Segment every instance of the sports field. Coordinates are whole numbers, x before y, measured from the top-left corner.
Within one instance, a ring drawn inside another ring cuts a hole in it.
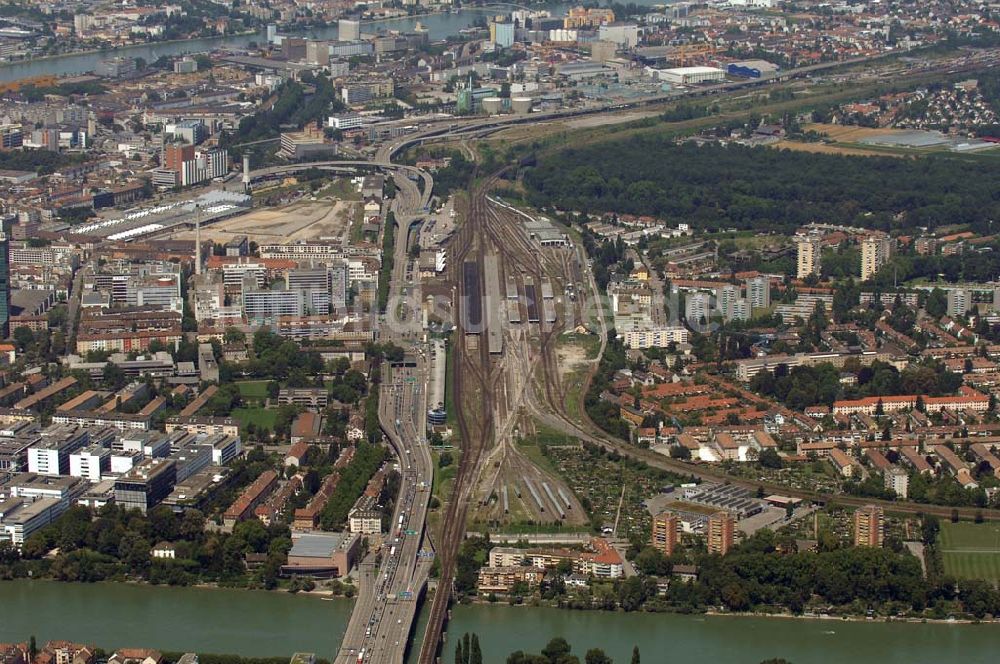
[[[267,409],[260,407],[252,408],[237,408],[232,411],[231,416],[240,422],[241,426],[245,428],[248,424],[252,423],[259,429],[263,427],[273,431],[277,418],[277,411]]]
[[[1000,581],[1000,524],[989,523],[985,524],[957,523],[944,522],[941,524],[940,547],[946,573],[962,578],[977,578],[995,581]]]
[[[260,380],[254,381],[238,381],[236,383],[241,395],[245,399],[252,399],[263,400],[268,396],[267,391],[268,381]]]

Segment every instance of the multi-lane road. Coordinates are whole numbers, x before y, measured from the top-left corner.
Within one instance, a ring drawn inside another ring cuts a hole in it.
[[[402,481],[391,525],[382,550],[361,564],[359,595],[346,633],[335,661],[339,664],[356,664],[371,662],[401,664],[420,598],[427,580],[434,555],[424,529],[432,479],[432,460],[423,430],[426,407],[427,386],[424,381],[424,359],[417,352],[414,366],[399,365],[386,368],[380,396],[380,421],[384,432],[397,456]]]

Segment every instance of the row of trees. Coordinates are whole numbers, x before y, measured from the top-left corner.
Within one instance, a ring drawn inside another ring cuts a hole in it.
[[[550,640],[538,655],[525,653],[520,650],[511,653],[507,659],[507,664],[580,664],[580,658],[572,654],[572,648],[565,638],[557,637]],[[584,656],[583,664],[613,664],[613,660],[600,648],[594,648],[588,650]],[[638,647],[634,645],[630,662],[632,664],[641,664],[641,659]]]

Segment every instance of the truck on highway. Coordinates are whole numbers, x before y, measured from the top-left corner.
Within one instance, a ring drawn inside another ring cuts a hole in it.
[[[359,653],[358,652],[357,664],[363,664],[364,660],[365,649],[363,647]]]

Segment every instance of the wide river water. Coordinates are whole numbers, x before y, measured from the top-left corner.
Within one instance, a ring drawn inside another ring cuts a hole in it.
[[[209,51],[215,49],[243,49],[252,41],[263,44],[265,37],[261,34],[186,40],[167,43],[134,45],[98,53],[72,54],[0,64],[0,82],[42,75],[73,75],[91,72],[102,58],[118,56],[135,58],[140,57],[149,62],[153,62],[163,56],[171,57],[179,55]],[[460,30],[473,24],[477,19],[510,10],[495,8],[469,8],[446,14],[436,14],[362,23],[362,34],[369,34],[384,30],[412,31],[418,22],[426,28],[431,39],[436,40],[459,34]],[[568,8],[581,3],[552,1],[538,4],[532,8],[549,10],[553,16],[563,16]],[[310,30],[301,34],[316,39],[336,39],[338,32],[336,25]],[[650,6],[657,4],[669,4],[677,0],[631,0],[634,4]]]
[[[799,620],[586,612],[502,606],[473,606],[454,609],[445,661],[450,662],[456,636],[468,631],[479,634],[486,664],[502,664],[513,649],[537,652],[554,636],[564,636],[581,656],[588,648],[601,647],[619,664],[628,663],[633,645],[639,646],[644,664],[707,662],[713,664],[755,664],[770,657],[782,657],[796,664],[993,664],[1000,661],[1000,625],[896,624],[823,620]],[[106,584],[92,585],[23,580],[0,583],[0,642],[67,639],[105,647],[146,646],[167,650],[231,653],[253,656],[284,656],[296,651],[311,651],[328,658],[334,653],[345,630],[353,602],[276,593]]]

